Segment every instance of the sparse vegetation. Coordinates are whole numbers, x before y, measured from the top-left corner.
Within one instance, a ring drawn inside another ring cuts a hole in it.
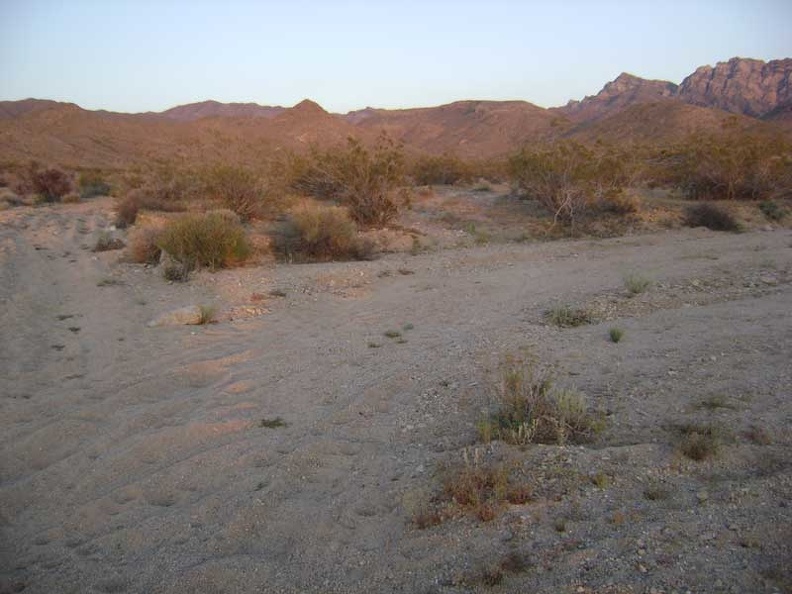
[[[679,451],[686,457],[695,461],[701,461],[716,456],[721,449],[722,437],[720,429],[716,426],[709,424],[705,425],[701,424],[685,424],[678,427],[680,438],[678,445]]]
[[[342,207],[306,204],[292,211],[273,233],[273,247],[281,259],[299,262],[370,259],[374,247],[358,236],[357,226],[350,218],[347,210]]]
[[[503,366],[497,396],[498,410],[478,423],[479,436],[482,441],[501,440],[509,443],[521,445],[532,443],[576,443],[590,441],[601,430],[601,422],[588,410],[584,396],[577,391],[558,387],[552,373],[547,369],[509,359]]]
[[[55,202],[59,201],[67,194],[72,191],[73,187],[71,176],[62,170],[54,167],[42,168],[36,163],[32,163],[28,170],[28,179],[33,192],[44,202]]]
[[[414,160],[410,166],[410,175],[416,185],[448,185],[471,180],[472,175],[470,165],[453,154],[446,153],[438,156],[422,155]]]
[[[218,165],[207,170],[204,174],[204,187],[209,197],[219,200],[223,207],[235,212],[244,221],[259,218],[268,214],[273,214],[277,205],[277,189],[273,183],[264,179],[252,170],[241,166],[223,165]]]
[[[704,202],[690,206],[686,211],[686,225],[693,227],[704,227],[718,231],[737,231],[741,230],[741,226],[730,212],[723,207],[712,203],[708,203]]]
[[[562,328],[576,327],[592,323],[592,317],[590,312],[583,308],[577,308],[564,304],[555,306],[546,312],[545,316],[548,322],[553,325]]]
[[[280,417],[276,417],[274,418],[264,418],[260,420],[259,425],[262,428],[266,428],[270,429],[281,428],[289,425]]]
[[[387,136],[381,136],[376,146],[370,151],[357,140],[349,138],[346,150],[313,151],[308,159],[295,158],[292,165],[293,173],[292,186],[297,190],[319,198],[332,198],[347,206],[351,217],[358,223],[365,226],[384,226],[398,214],[400,206],[407,198],[404,193],[397,197],[397,189],[405,185],[403,149]]]
[[[776,201],[772,200],[765,200],[759,203],[759,208],[766,218],[772,221],[781,221],[784,217],[786,213],[784,208]]]
[[[132,230],[128,236],[128,254],[131,261],[137,263],[153,265],[159,263],[161,256],[161,250],[158,244],[162,230],[158,228],[148,227],[140,227]]]
[[[612,327],[609,331],[609,337],[612,343],[619,343],[622,339],[624,334],[623,330],[617,327]]]
[[[79,196],[83,199],[89,199],[98,196],[108,196],[112,193],[112,188],[99,171],[83,171],[78,178]]]
[[[400,331],[396,330],[388,330],[384,332],[384,336],[388,338],[395,339],[400,338],[402,337],[402,333]]]
[[[199,308],[200,312],[200,316],[198,324],[203,325],[209,324],[215,321],[216,311],[216,307],[212,305],[200,305]]]
[[[114,237],[110,232],[102,231],[96,241],[92,251],[99,252],[122,249],[126,246],[121,239]]]
[[[651,280],[638,273],[629,273],[624,276],[624,285],[631,296],[640,294],[646,291],[652,284]]]
[[[158,239],[158,246],[170,256],[190,270],[200,267],[206,267],[212,270],[237,265],[249,256],[251,249],[243,228],[234,214],[228,211],[214,211],[204,214],[188,214],[175,219],[166,225]]]

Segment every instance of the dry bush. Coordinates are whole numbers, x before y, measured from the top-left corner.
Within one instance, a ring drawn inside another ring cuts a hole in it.
[[[98,196],[108,196],[112,193],[112,188],[106,180],[101,172],[96,170],[90,170],[81,172],[78,178],[78,184],[80,196],[83,200]]]
[[[373,248],[370,244],[359,237],[357,226],[344,207],[305,204],[291,212],[286,219],[273,231],[273,246],[276,253],[281,259],[300,262],[319,261],[369,259]]]
[[[470,182],[473,178],[472,169],[469,164],[452,154],[446,153],[440,156],[424,155],[414,158],[409,168],[409,174],[416,185],[449,185],[461,182]]]
[[[73,189],[73,185],[71,176],[62,170],[54,167],[42,168],[35,162],[29,168],[27,175],[32,192],[36,194],[45,202],[54,202],[59,201]]]
[[[273,214],[278,205],[277,196],[282,192],[274,179],[266,179],[251,169],[240,166],[228,165],[218,165],[209,169],[203,174],[205,191],[207,195],[220,201],[223,207],[235,212],[244,221],[260,218]]]
[[[593,206],[619,195],[625,185],[631,182],[634,172],[625,166],[626,158],[625,154],[614,149],[600,146],[591,148],[575,142],[563,141],[548,146],[524,149],[509,159],[509,171],[512,182],[530,198],[535,199],[553,215],[554,221],[571,226],[581,219]]]
[[[182,212],[186,210],[184,203],[164,198],[155,192],[153,188],[149,187],[142,187],[130,191],[122,198],[117,201],[116,208],[116,216],[115,223],[118,228],[125,228],[134,224],[137,219],[138,213],[143,210],[167,212]]]
[[[715,204],[705,202],[688,207],[685,214],[685,223],[691,227],[705,227],[712,230],[723,231],[739,231],[741,226],[731,213],[723,207]]]
[[[101,252],[121,249],[125,247],[125,243],[120,239],[115,237],[110,233],[106,231],[101,232],[92,249],[93,252]]]
[[[737,129],[735,125],[726,125],[722,131],[694,134],[679,145],[663,150],[658,159],[665,174],[665,182],[679,189],[690,199],[760,200],[792,196],[792,145],[782,138],[753,135]]]
[[[556,387],[551,371],[533,364],[527,364],[508,358],[501,369],[501,381],[498,392],[499,410],[479,423],[479,435],[485,443],[494,439],[522,445],[529,443],[579,443],[591,440],[601,429],[600,421],[588,410],[583,395],[575,391]]]
[[[161,256],[161,249],[158,244],[163,229],[145,226],[133,229],[129,234],[128,239],[128,256],[131,261],[136,263],[156,265],[160,260]]]
[[[81,202],[81,195],[76,192],[72,191],[61,197],[60,201],[65,204],[75,204]]]
[[[243,227],[235,214],[228,211],[214,211],[203,214],[187,214],[173,220],[164,227],[158,241],[158,246],[176,261],[190,270],[200,267],[206,267],[213,270],[239,264],[249,256],[251,249]]]
[[[350,138],[345,150],[336,149],[322,152],[314,149],[308,158],[293,158],[291,186],[296,190],[318,198],[332,198],[349,207],[350,216],[358,223],[365,226],[381,226],[386,224],[398,214],[401,203],[406,201],[406,195],[397,196],[397,191],[404,183],[404,155],[401,147],[384,134],[373,149],[369,150],[356,139]]]

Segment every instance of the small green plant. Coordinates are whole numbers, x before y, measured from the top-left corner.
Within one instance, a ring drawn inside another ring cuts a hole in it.
[[[385,337],[392,339],[397,339],[402,337],[402,333],[400,331],[396,330],[388,330],[383,333]]]
[[[576,308],[565,304],[556,306],[547,311],[545,316],[549,323],[555,326],[562,328],[576,327],[592,323],[592,317],[589,311],[583,308]]]
[[[216,307],[212,305],[201,305],[199,307],[200,313],[199,324],[204,325],[209,324],[215,321],[216,311]]]
[[[414,329],[414,325],[411,323],[405,323],[402,327],[403,330],[405,331],[409,331],[413,329]]]
[[[651,280],[637,273],[631,273],[624,276],[624,284],[631,297],[632,296],[640,294],[646,291],[651,285]]]
[[[600,489],[604,489],[608,487],[610,483],[610,478],[605,472],[599,471],[590,476],[591,483],[595,486]]]
[[[611,342],[615,343],[619,343],[622,339],[624,334],[623,330],[617,327],[614,327],[609,329],[609,335]]]
[[[721,231],[740,231],[742,227],[730,212],[723,207],[712,203],[703,202],[689,207],[686,211],[686,224],[691,227],[705,227],[712,230]]]
[[[271,419],[265,418],[260,420],[259,427],[271,429],[285,427],[289,425],[280,417],[276,417]]]
[[[206,267],[212,270],[229,267],[239,263],[249,256],[251,249],[243,228],[234,214],[228,211],[216,211],[203,214],[188,214],[174,220],[165,227],[159,237],[158,246],[181,264],[192,270],[198,267]]]
[[[382,345],[379,343],[373,341],[369,341],[367,345],[368,347],[373,349],[380,348]]]
[[[501,379],[497,395],[499,409],[478,423],[479,436],[482,441],[500,440],[519,445],[531,443],[562,444],[569,442],[578,443],[589,441],[602,429],[601,421],[588,411],[584,396],[577,391],[556,387],[552,372],[535,364],[526,364],[508,358],[501,368]]]

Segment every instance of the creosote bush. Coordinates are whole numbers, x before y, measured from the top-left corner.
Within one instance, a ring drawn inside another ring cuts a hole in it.
[[[140,211],[145,210],[165,212],[182,212],[186,210],[184,203],[178,200],[166,199],[159,195],[150,187],[142,187],[130,191],[122,198],[117,201],[116,208],[116,216],[115,223],[118,228],[125,228],[134,224]]]
[[[253,170],[241,166],[225,165],[218,165],[209,169],[203,174],[205,191],[208,196],[219,200],[223,207],[235,212],[244,221],[259,218],[272,213],[276,204],[275,196],[276,190],[274,183],[268,183]]]
[[[685,221],[688,226],[693,227],[704,227],[718,231],[739,231],[741,226],[731,213],[723,207],[712,203],[704,202],[687,207]]]
[[[405,184],[404,174],[405,166],[402,148],[384,134],[373,149],[368,149],[358,140],[349,137],[346,149],[320,151],[315,148],[307,158],[293,157],[291,164],[292,174],[291,186],[297,191],[319,198],[330,198],[348,206],[351,217],[359,224],[365,226],[384,226],[398,214],[401,204],[408,200],[404,191],[396,191]]]
[[[601,430],[601,423],[587,408],[584,396],[576,391],[558,387],[551,372],[547,369],[509,359],[503,364],[497,398],[499,409],[478,424],[479,434],[482,441],[500,440],[521,445],[530,443],[563,444],[568,442],[577,443],[589,441]]]
[[[175,219],[164,228],[158,240],[158,246],[175,260],[190,270],[200,267],[206,267],[212,270],[228,267],[241,263],[249,256],[251,249],[243,227],[235,214],[228,211],[215,211],[203,214],[188,214]]]
[[[409,168],[409,173],[416,185],[449,185],[457,183],[470,181],[473,177],[471,165],[452,154],[446,153],[440,156],[428,155],[421,155],[412,161]]]
[[[373,250],[372,246],[358,236],[357,225],[350,218],[347,209],[343,207],[306,204],[293,210],[288,216],[273,232],[273,246],[276,253],[281,259],[299,262],[366,259],[370,258]]]
[[[81,199],[87,199],[99,196],[109,196],[112,191],[112,188],[99,171],[83,171],[78,178],[78,185]]]

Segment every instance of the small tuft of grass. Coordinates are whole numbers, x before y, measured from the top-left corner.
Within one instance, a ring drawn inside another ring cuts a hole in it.
[[[402,333],[400,331],[396,330],[388,330],[384,332],[384,336],[391,339],[395,339],[400,338],[402,337]]]
[[[545,317],[549,323],[560,328],[576,327],[592,323],[592,317],[589,311],[583,308],[576,308],[565,304],[553,307],[545,313]]]
[[[269,293],[270,296],[279,298],[283,298],[287,296],[287,292],[285,290],[279,289],[275,288],[277,289],[272,289]]]
[[[496,412],[478,423],[479,438],[483,441],[501,440],[511,444],[524,445],[530,443],[563,444],[568,442],[577,443],[589,441],[602,430],[602,421],[587,410],[586,401],[582,394],[574,390],[560,388],[555,385],[553,374],[547,369],[530,364],[526,365],[514,360],[507,360],[502,367],[500,384],[497,397],[500,406]]]
[[[622,339],[624,334],[623,330],[617,327],[612,327],[609,331],[609,335],[611,342],[615,343],[619,343]]]
[[[645,487],[643,491],[643,497],[650,501],[660,501],[669,499],[671,495],[671,490],[659,482],[652,482]]]
[[[373,341],[369,341],[367,347],[373,349],[380,348],[382,345]]]
[[[630,273],[624,276],[624,284],[630,295],[633,296],[643,293],[652,285],[651,280],[638,273]]]
[[[699,409],[704,409],[712,411],[719,409],[736,409],[736,406],[728,401],[725,396],[719,394],[708,397],[699,402],[695,407]]]
[[[119,286],[125,284],[122,280],[114,278],[108,277],[102,279],[97,282],[97,287]]]
[[[402,326],[402,330],[407,331],[414,329],[414,325],[411,323],[407,323]]]
[[[762,445],[764,446],[773,444],[773,439],[771,433],[765,428],[753,424],[750,428],[743,432],[743,437],[744,437],[751,442],[757,445]]]
[[[407,275],[411,275],[415,274],[413,270],[405,268],[400,268],[399,270],[398,268],[398,273],[405,276]]]
[[[186,282],[189,280],[190,268],[180,263],[170,263],[172,264],[165,265],[162,270],[164,279],[170,282]]]
[[[286,427],[289,425],[280,417],[276,417],[271,419],[265,418],[261,419],[259,423],[259,427],[264,428],[272,429]]]
[[[610,478],[605,472],[599,471],[590,476],[591,483],[598,488],[603,489],[607,488],[610,483]]]
[[[215,321],[216,310],[215,306],[211,305],[199,305],[200,313],[199,324],[204,325],[209,324]]]

